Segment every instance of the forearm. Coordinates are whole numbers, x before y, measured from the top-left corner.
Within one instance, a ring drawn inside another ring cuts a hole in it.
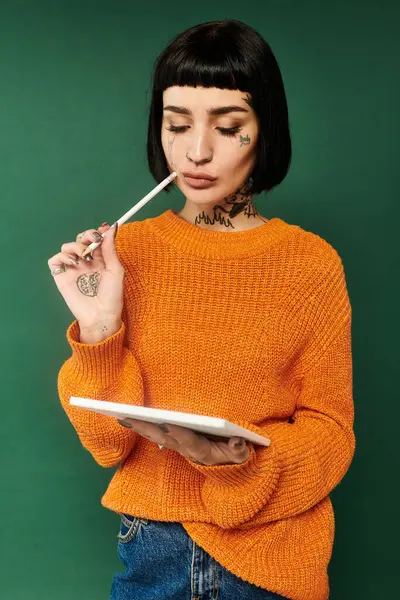
[[[266,448],[257,448],[245,464],[233,466],[204,466],[193,464],[205,477],[202,492],[202,500],[219,526],[224,527],[252,526],[258,523],[274,521],[301,513],[320,502],[337,486],[349,468],[355,449],[355,438],[353,430],[354,411],[352,395],[352,367],[350,350],[351,342],[349,323],[347,324],[325,354],[303,378],[302,388],[294,415],[294,424],[284,420],[258,427],[251,424],[237,423],[271,439],[271,445]]]
[[[97,462],[103,466],[113,466],[124,460],[133,448],[137,435],[121,426],[116,419],[80,407],[72,406],[69,402],[71,395],[109,401],[143,405],[144,399],[143,383],[138,363],[132,353],[124,344],[124,325],[113,335],[99,343],[85,344],[79,341],[79,327],[76,322],[68,328],[67,338],[73,350],[72,355],[61,367],[58,377],[58,390],[62,406],[75,429],[83,446],[90,451]]]

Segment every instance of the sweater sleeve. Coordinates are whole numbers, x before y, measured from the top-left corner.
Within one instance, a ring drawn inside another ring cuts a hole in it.
[[[72,349],[72,355],[62,366],[58,375],[58,391],[62,406],[75,429],[83,446],[88,450],[99,464],[104,467],[111,467],[126,459],[133,448],[137,435],[119,424],[117,419],[78,407],[69,404],[70,396],[76,396],[140,405],[144,404],[143,383],[138,364],[130,351],[124,344],[125,326],[123,322],[119,331],[102,342],[95,344],[84,344],[79,342],[79,324],[75,320],[67,329],[67,339]]]
[[[139,405],[144,405],[144,387],[139,364],[126,342],[127,296],[134,300],[140,287],[134,284],[131,269],[125,276],[125,295],[121,326],[118,332],[101,342],[93,344],[80,343],[79,325],[76,320],[68,327],[66,337],[73,354],[64,362],[58,374],[58,392],[62,406],[77,433],[82,444],[102,467],[112,467],[125,460],[133,448],[137,439],[137,434],[120,425],[117,419],[78,407],[69,404],[70,397],[75,396]],[[124,265],[124,257],[121,248],[121,230],[126,226],[122,226],[118,233],[116,245],[120,260]]]
[[[267,422],[257,426],[250,423],[237,423],[269,438],[271,442],[269,447],[250,447],[250,455],[246,462],[238,465],[205,466],[189,462],[204,475],[202,498],[216,524],[223,528],[245,528],[293,516],[309,509],[326,497],[339,483],[346,473],[351,463],[355,449],[355,438],[353,430],[354,411],[352,392],[351,310],[342,274],[337,280],[344,297],[333,296],[331,306],[319,311],[314,321],[320,327],[299,366],[302,372],[296,409],[290,420]],[[320,351],[316,358],[316,344]],[[334,321],[337,329],[331,329]]]

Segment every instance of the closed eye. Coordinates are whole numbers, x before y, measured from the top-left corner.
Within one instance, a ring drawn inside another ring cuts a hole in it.
[[[240,127],[227,128],[221,127],[217,127],[217,128],[221,133],[223,135],[229,136],[233,136],[241,131],[243,129]],[[185,131],[189,127],[187,126],[175,126],[171,125],[165,129],[172,131],[176,133],[180,133]]]

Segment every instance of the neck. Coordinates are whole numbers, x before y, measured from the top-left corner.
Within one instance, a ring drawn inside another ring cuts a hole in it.
[[[217,231],[239,231],[251,229],[259,226],[268,221],[256,211],[253,201],[252,196],[248,191],[247,186],[238,189],[231,195],[225,198],[220,203],[202,204],[194,203],[187,199],[184,208],[177,214],[182,218],[189,222],[202,228]]]

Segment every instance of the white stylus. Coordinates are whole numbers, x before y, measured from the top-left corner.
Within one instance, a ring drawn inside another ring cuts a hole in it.
[[[121,225],[126,221],[156,195],[174,179],[178,174],[174,171],[137,203],[128,211],[115,222],[107,231],[103,233],[101,237],[104,238],[104,235],[113,228],[116,224]],[[102,242],[94,242],[89,245],[82,255],[82,258],[84,258],[90,253],[98,247]]]

